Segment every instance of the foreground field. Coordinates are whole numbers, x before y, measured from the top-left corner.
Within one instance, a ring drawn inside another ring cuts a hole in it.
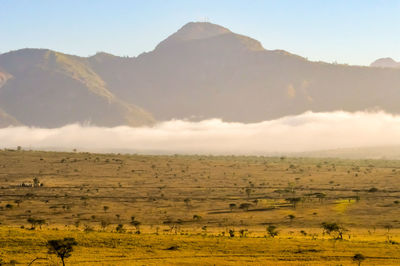
[[[298,236],[283,236],[276,238],[252,237],[227,237],[207,235],[160,235],[150,234],[138,235],[126,233],[92,232],[53,230],[44,230],[32,231],[2,227],[0,231],[0,241],[2,249],[0,254],[5,262],[11,262],[21,264],[27,264],[37,258],[33,265],[59,265],[61,261],[53,255],[47,254],[46,240],[67,237],[73,237],[79,242],[71,257],[66,260],[67,265],[167,265],[179,264],[184,265],[192,264],[201,265],[244,265],[248,264],[267,265],[355,265],[352,259],[355,253],[362,252],[366,257],[364,265],[400,265],[400,251],[398,246],[385,242],[377,233],[377,238],[368,236],[363,240],[339,241],[324,239],[313,240],[309,238]]]
[[[322,264],[339,265],[352,263],[351,258],[356,252],[368,257],[364,263],[377,265],[400,264],[399,228],[400,224],[400,161],[378,160],[357,160],[221,156],[149,156],[110,154],[70,153],[7,150],[0,152],[0,201],[1,243],[0,258],[7,262],[15,260],[24,264],[37,257],[47,258],[34,262],[48,264],[52,257],[46,254],[45,240],[73,236],[79,244],[69,262],[91,265],[96,262],[113,265],[130,264],[168,264],[183,263],[220,264],[246,264],[252,262],[263,264]],[[343,240],[335,241],[339,236],[336,231],[330,234],[320,228],[323,222],[340,224]],[[272,225],[278,235],[274,239],[267,230]]]

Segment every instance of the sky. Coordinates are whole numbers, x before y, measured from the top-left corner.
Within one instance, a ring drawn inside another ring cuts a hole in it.
[[[123,56],[134,56],[153,50],[156,45],[188,22],[193,21],[206,21],[218,24],[228,28],[234,32],[249,36],[260,41],[267,50],[282,49],[305,57],[313,61],[345,63],[353,65],[368,65],[377,58],[388,57],[400,62],[400,0],[242,0],[76,0],[0,0],[0,53],[23,48],[46,48],[70,54],[89,56],[101,51]]]

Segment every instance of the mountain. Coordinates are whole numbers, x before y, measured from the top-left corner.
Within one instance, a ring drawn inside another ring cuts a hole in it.
[[[392,68],[400,68],[400,62],[397,62],[391,58],[382,58],[378,59],[369,65],[372,67]]]
[[[123,124],[134,126],[152,124],[154,120],[151,115],[135,105],[123,101],[110,92],[105,82],[86,64],[86,59],[42,49],[25,49],[0,55],[0,65],[11,77],[0,88],[0,107],[7,113],[24,125],[43,127],[56,127],[76,122],[94,124],[100,126],[115,126]]]
[[[136,103],[152,113],[159,120],[166,120],[174,118],[183,118],[200,119],[217,117],[228,121],[253,122],[276,118],[287,115],[298,114],[308,110],[317,111],[383,109],[389,112],[400,113],[400,71],[395,69],[386,69],[311,62],[302,57],[279,50],[267,50],[257,41],[248,37],[234,33],[223,27],[209,23],[189,23],[160,43],[152,52],[142,54],[136,58],[127,58],[121,59],[109,56],[97,55],[89,59],[91,66],[110,86],[111,91],[120,97]]]
[[[158,122],[175,118],[196,120],[211,118],[221,118],[226,121],[254,122],[297,114],[307,111],[324,112],[337,110],[354,111],[370,109],[381,109],[391,113],[400,114],[400,69],[390,68],[352,66],[309,61],[305,58],[280,50],[267,50],[257,40],[232,32],[228,29],[215,24],[202,22],[190,22],[157,45],[153,51],[132,58],[116,56],[102,52],[87,58],[68,55],[48,50],[24,49],[0,55],[0,66],[8,77],[0,89],[0,108],[22,124],[35,126],[54,127],[75,122],[109,126],[124,124],[133,125],[149,125],[153,123],[152,114]]]

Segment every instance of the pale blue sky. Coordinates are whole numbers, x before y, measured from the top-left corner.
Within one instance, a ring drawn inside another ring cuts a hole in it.
[[[118,55],[135,56],[145,51],[150,51],[162,40],[188,22],[206,20],[226,27],[235,32],[249,36],[260,41],[266,49],[282,49],[306,57],[311,60],[366,65],[380,57],[391,57],[400,62],[400,0],[263,0],[124,0],[0,0],[0,53],[27,47],[40,48],[47,48],[67,53],[84,56],[91,55],[99,51],[103,51]]]

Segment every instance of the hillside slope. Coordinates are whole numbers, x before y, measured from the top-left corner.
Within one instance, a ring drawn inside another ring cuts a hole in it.
[[[108,90],[107,85],[85,62],[85,60],[78,57],[66,55],[48,50],[36,49],[25,49],[0,55],[0,65],[14,77],[8,80],[0,89],[0,106],[6,112],[22,123],[29,126],[50,127],[56,127],[72,123],[81,123],[94,124],[100,126],[110,126],[125,125],[138,126],[154,123],[151,115],[140,108],[123,101],[116,97]]]

